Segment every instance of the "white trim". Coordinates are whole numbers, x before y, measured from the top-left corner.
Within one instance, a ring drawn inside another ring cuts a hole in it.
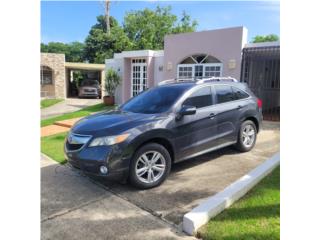
[[[178,64],[177,67],[177,78],[179,78],[179,67],[191,67],[192,69],[192,74],[191,79],[194,75],[194,66],[193,65],[195,64]]]
[[[206,57],[210,56],[208,54],[204,57],[206,58],[203,58],[201,62],[200,63],[200,64],[203,63],[204,60],[208,58]]]
[[[164,51],[162,50],[157,51],[149,50],[138,50],[136,51],[124,51],[120,53],[115,53],[114,55],[114,59],[119,58],[140,58],[151,57],[155,57],[164,56]]]
[[[258,183],[275,168],[280,165],[280,153],[277,153],[244,176],[230,185],[222,191],[212,196],[191,211],[184,215],[183,220],[183,231],[190,235],[195,234],[198,229],[205,224],[211,219],[230,206],[236,201],[243,196]]]
[[[244,48],[248,48],[261,47],[265,47],[280,46],[280,42],[279,41],[275,41],[273,42],[269,42],[253,43],[246,43],[244,46]]]
[[[195,64],[199,63],[196,61],[197,60],[192,57],[194,56],[190,56],[190,58],[194,61],[194,65]]]

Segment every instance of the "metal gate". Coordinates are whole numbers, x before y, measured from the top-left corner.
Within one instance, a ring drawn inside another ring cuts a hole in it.
[[[276,121],[280,121],[280,48],[279,44],[272,46],[254,46],[254,43],[252,47],[248,46],[243,49],[242,59],[241,82],[246,82],[252,91],[262,100],[263,104],[263,118],[266,120]]]

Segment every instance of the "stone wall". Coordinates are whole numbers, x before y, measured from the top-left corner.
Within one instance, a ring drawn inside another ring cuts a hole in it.
[[[41,87],[41,91],[48,91],[48,95],[52,95],[52,97],[59,98],[66,98],[66,90],[65,81],[66,77],[65,70],[65,55],[63,54],[49,53],[41,53],[41,66],[45,66],[50,67],[53,71],[53,84],[51,85],[42,85]]]

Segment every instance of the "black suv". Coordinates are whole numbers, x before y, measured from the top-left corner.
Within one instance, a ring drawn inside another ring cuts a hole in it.
[[[143,92],[122,105],[115,110],[92,115],[78,121],[71,130],[65,141],[65,155],[69,163],[87,173],[105,177],[128,179],[135,186],[141,188],[150,188],[160,185],[167,177],[173,164],[226,146],[233,145],[242,152],[249,151],[254,147],[262,118],[262,102],[248,89],[247,84],[227,81],[207,80],[209,81],[171,81]]]

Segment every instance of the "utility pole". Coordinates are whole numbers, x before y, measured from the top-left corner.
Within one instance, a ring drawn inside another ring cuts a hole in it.
[[[110,0],[105,0],[105,20],[107,32],[107,35],[110,35]]]

